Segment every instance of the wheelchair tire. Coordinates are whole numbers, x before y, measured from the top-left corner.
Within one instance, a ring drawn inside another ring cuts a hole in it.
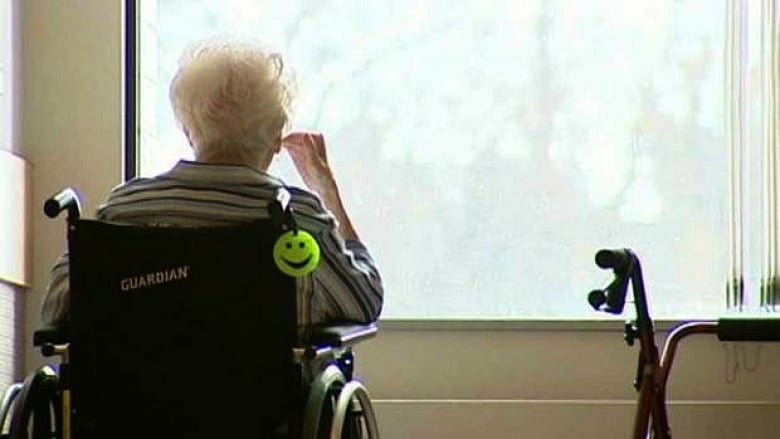
[[[302,433],[302,439],[377,439],[379,435],[375,416],[368,392],[364,386],[358,381],[348,381],[338,367],[331,365],[321,372],[312,384],[309,394],[305,412]]]
[[[378,439],[379,433],[375,415],[368,391],[362,383],[353,380],[344,385],[339,393],[332,419],[330,433],[330,439],[359,439],[363,438]]]
[[[2,405],[0,405],[0,432],[5,432],[6,421],[17,396],[23,387],[23,383],[14,383],[7,388],[2,401]],[[8,436],[4,434],[0,434],[0,438],[7,438]]]
[[[59,377],[51,367],[44,366],[26,377],[18,394],[13,404],[9,433],[9,439],[61,439],[62,435],[60,428],[62,417],[62,409],[60,405]]]
[[[303,419],[302,436],[303,439],[319,439],[330,429],[322,427],[329,424],[337,390],[344,386],[346,379],[342,372],[334,365],[329,365],[315,378],[310,387],[306,406]]]

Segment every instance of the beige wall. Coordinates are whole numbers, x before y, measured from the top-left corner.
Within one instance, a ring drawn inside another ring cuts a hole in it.
[[[504,438],[627,438],[633,409],[633,381],[636,350],[622,344],[622,324],[615,322],[613,331],[515,329],[495,330],[420,330],[384,329],[378,338],[360,347],[357,366],[373,392],[385,438],[470,439],[477,437]],[[22,12],[23,58],[23,152],[34,164],[35,206],[40,206],[45,197],[65,185],[77,185],[87,198],[86,209],[91,212],[111,186],[119,182],[121,173],[121,10],[119,1],[97,0],[25,0]],[[704,338],[684,344],[671,385],[673,427],[680,438],[770,438],[780,429],[780,347],[773,345],[723,345]],[[44,220],[40,215],[34,221],[34,291],[29,294],[25,309],[26,342],[38,321],[39,294],[46,282],[48,269],[65,244],[63,221]],[[36,353],[28,348],[24,362],[28,369],[41,361]]]
[[[384,432],[391,438],[474,438],[482,430],[481,437],[516,438],[629,438],[634,406],[633,383],[637,350],[626,346],[622,339],[622,323],[615,322],[615,331],[593,330],[397,331],[382,331],[377,340],[360,347],[357,363],[377,402]],[[717,344],[710,335],[684,340],[670,379],[670,414],[673,430],[678,438],[774,438],[780,429],[778,396],[780,392],[780,345],[739,344]]]
[[[11,9],[11,5],[10,1],[3,1],[0,5],[0,150],[8,150],[10,147],[10,105],[9,92],[11,75],[9,71],[12,35],[11,21],[10,17]]]
[[[85,200],[85,211],[91,213],[109,189],[121,180],[121,46],[122,26],[120,1],[90,0],[26,0],[21,3],[22,44],[21,71],[23,79],[22,106],[22,154],[33,164],[33,233],[34,287],[25,300],[25,336],[29,343],[32,329],[39,324],[40,293],[46,285],[49,269],[65,246],[65,221],[45,219],[40,209],[45,199],[66,185],[77,186]],[[32,367],[38,357],[28,344],[25,364]]]

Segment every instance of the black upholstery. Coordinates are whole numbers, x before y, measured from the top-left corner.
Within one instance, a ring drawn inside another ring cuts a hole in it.
[[[69,225],[69,245],[71,269],[71,338],[72,390],[75,438],[186,438],[247,437],[245,432],[256,432],[250,437],[268,437],[298,403],[297,370],[292,364],[291,348],[296,336],[294,280],[276,270],[271,253],[274,241],[279,232],[268,221],[221,228],[167,228],[133,227],[79,219]]]

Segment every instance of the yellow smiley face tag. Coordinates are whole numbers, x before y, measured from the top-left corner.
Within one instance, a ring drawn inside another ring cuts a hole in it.
[[[279,236],[273,248],[273,254],[274,260],[278,268],[284,273],[293,277],[301,277],[308,274],[317,268],[320,260],[320,248],[317,242],[312,235],[307,232],[302,230],[296,231],[288,231]]]

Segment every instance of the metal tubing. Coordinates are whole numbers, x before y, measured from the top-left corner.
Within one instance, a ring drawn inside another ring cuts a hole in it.
[[[716,334],[718,325],[716,321],[696,321],[692,322],[684,322],[671,329],[666,339],[662,353],[661,360],[660,388],[661,394],[660,396],[665,398],[666,390],[666,386],[679,342],[684,338],[693,334]]]

